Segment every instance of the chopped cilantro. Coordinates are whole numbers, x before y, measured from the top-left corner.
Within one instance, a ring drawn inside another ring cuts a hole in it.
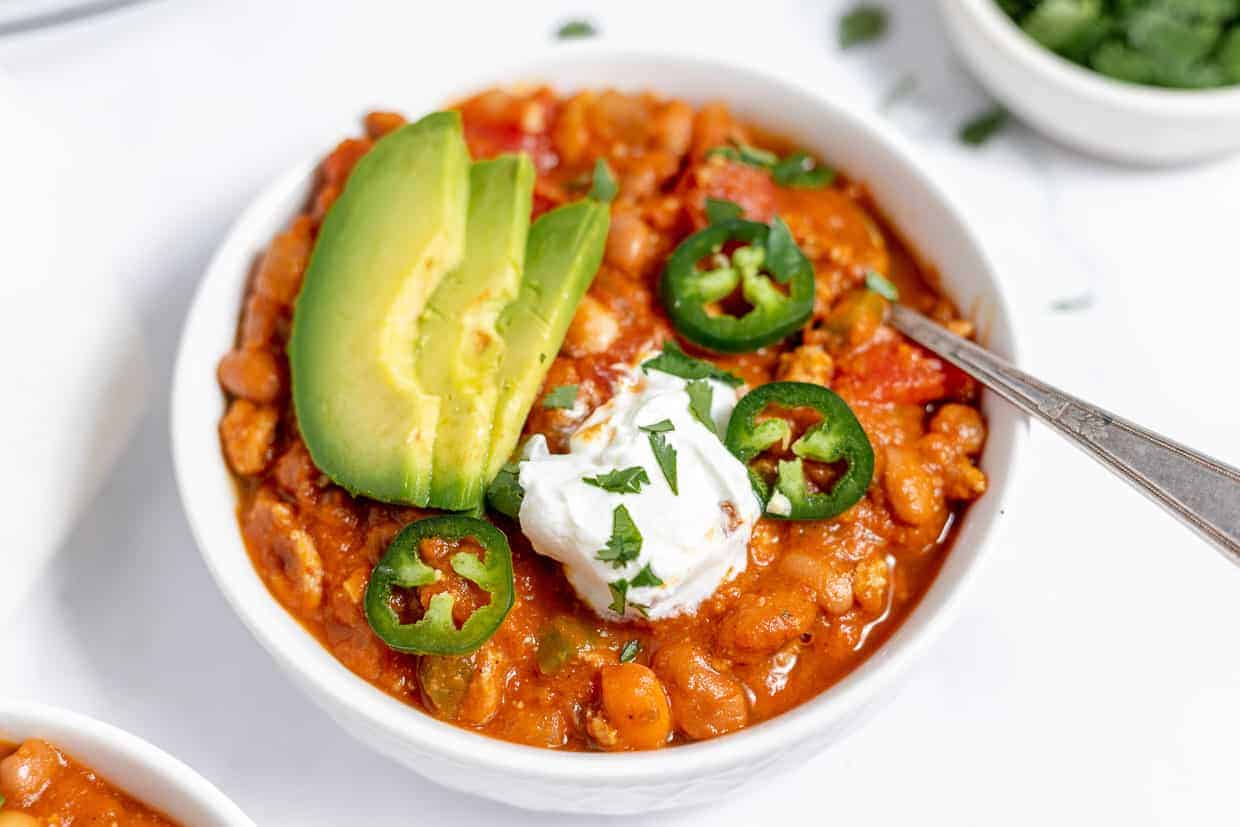
[[[593,172],[592,185],[588,196],[603,203],[609,203],[614,199],[618,191],[618,185],[608,163],[602,158],[597,158],[595,164]]]
[[[971,146],[979,146],[987,142],[1005,126],[1008,119],[1008,112],[1001,107],[996,106],[972,118],[961,126],[958,133],[959,139],[964,143]]]
[[[621,568],[638,557],[642,546],[642,538],[627,509],[623,504],[613,510],[612,532],[605,548],[595,553],[598,560],[609,563],[615,568]]]
[[[862,4],[854,7],[840,18],[838,28],[838,40],[841,48],[847,48],[878,39],[885,33],[888,22],[886,9],[874,5]]]
[[[706,197],[705,202],[705,210],[708,221],[713,225],[724,221],[741,217],[743,213],[743,208],[735,202],[725,199]]]
[[[651,483],[646,470],[639,465],[627,468],[614,470],[594,477],[587,477],[583,479],[585,483],[605,490],[611,493],[623,494],[628,493],[639,493],[642,485]]]
[[[625,644],[620,653],[619,660],[622,664],[634,661],[642,649],[640,641],[636,639],[631,639]]]
[[[594,37],[598,32],[594,25],[589,20],[571,20],[565,22],[557,28],[555,35],[557,39],[576,39]]]
[[[658,576],[654,574],[649,564],[647,564],[629,581],[629,585],[636,588],[662,586],[663,582]]]
[[[547,393],[542,402],[542,406],[547,409],[571,409],[575,404],[578,391],[578,384],[557,386]]]
[[[486,501],[493,509],[515,520],[518,516],[524,495],[518,476],[519,466],[515,461],[504,465],[486,490]]]
[[[677,453],[675,448],[667,442],[664,433],[675,429],[669,419],[650,426],[639,426],[641,430],[647,432],[650,445],[657,463],[674,495],[678,495],[677,470]]]
[[[707,158],[718,156],[770,172],[774,181],[779,185],[797,188],[817,189],[831,184],[835,177],[835,169],[821,164],[806,152],[797,151],[781,159],[776,153],[743,144],[733,146],[716,146],[704,153]],[[712,218],[711,223],[717,223]]]
[[[779,284],[786,284],[802,269],[811,266],[795,241],[786,223],[778,216],[773,216],[771,220],[765,248],[765,267]]]
[[[718,436],[716,424],[711,415],[711,406],[713,394],[713,390],[708,381],[704,379],[689,381],[686,390],[690,398],[689,409],[691,414],[714,434]]]
[[[626,610],[627,602],[627,593],[629,586],[628,580],[621,579],[608,584],[613,599],[609,607],[614,612],[619,615],[624,615]]]
[[[654,370],[687,379],[713,378],[734,387],[742,385],[743,379],[708,362],[688,356],[675,341],[669,341],[664,344],[662,353],[644,362],[641,367],[646,371]]]
[[[827,166],[821,166],[811,155],[799,150],[778,161],[771,169],[772,178],[780,185],[795,188],[818,189],[831,184],[835,177],[835,170]]]
[[[868,289],[882,296],[889,301],[898,301],[899,297],[899,291],[892,282],[877,272],[871,269],[866,271],[865,278],[865,284]]]

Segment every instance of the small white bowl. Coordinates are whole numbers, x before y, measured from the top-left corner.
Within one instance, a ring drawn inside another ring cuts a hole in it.
[[[991,431],[981,463],[990,478],[990,492],[971,508],[939,577],[901,629],[859,668],[824,694],[773,720],[716,740],[645,753],[615,754],[558,752],[506,743],[446,724],[380,691],[345,668],[270,596],[248,558],[237,527],[235,487],[220,453],[216,427],[224,404],[215,377],[216,362],[232,345],[251,261],[308,200],[315,163],[307,161],[280,178],[241,216],[211,262],[188,317],[175,370],[172,406],[172,441],[182,502],[207,564],[228,600],[262,645],[312,698],[362,741],[443,785],[527,808],[586,813],[633,813],[709,801],[823,748],[860,721],[894,679],[948,622],[976,565],[994,537],[1011,491],[1025,420],[990,395],[983,401]],[[1012,359],[1018,354],[1012,316],[1001,288],[981,248],[942,189],[930,179],[893,131],[866,115],[846,110],[825,95],[718,59],[582,44],[507,66],[490,66],[460,87],[432,89],[408,99],[384,102],[416,116],[472,90],[522,81],[546,81],[562,91],[591,86],[645,90],[697,102],[724,99],[738,115],[772,128],[866,183],[895,226],[942,276],[943,287],[978,323],[990,348]],[[343,123],[340,134],[354,133],[357,124]]]
[[[1240,87],[1205,90],[1178,90],[1139,85],[1112,79],[1062,58],[1026,35],[992,0],[939,0],[941,12],[956,48],[982,84],[1009,109],[1050,136],[1087,153],[1125,163],[1163,165],[1204,160],[1240,149]]]
[[[0,699],[0,741],[19,743],[31,739],[42,739],[65,751],[72,758],[95,771],[107,782],[128,795],[187,827],[254,827],[254,823],[218,789],[182,762],[138,737],[112,726],[79,714],[48,706]]]

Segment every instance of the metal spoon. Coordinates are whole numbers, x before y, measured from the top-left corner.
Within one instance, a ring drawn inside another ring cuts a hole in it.
[[[1046,423],[1215,545],[1232,562],[1240,566],[1240,470],[1230,467],[1045,384],[975,344],[945,330],[926,317],[906,307],[893,304],[891,321],[898,330],[953,364],[1032,417]]]

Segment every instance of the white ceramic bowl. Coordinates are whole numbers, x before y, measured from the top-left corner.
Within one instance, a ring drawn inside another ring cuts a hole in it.
[[[232,346],[242,297],[252,260],[307,200],[315,164],[307,161],[275,181],[241,217],[219,249],[200,286],[185,327],[174,377],[172,439],[182,500],[205,560],[225,595],[259,641],[306,692],[360,740],[442,784],[528,808],[597,813],[631,813],[713,800],[770,770],[829,745],[867,709],[949,620],[972,572],[993,538],[1010,492],[1025,423],[1010,407],[985,399],[991,432],[981,464],[991,478],[991,491],[970,509],[953,551],[922,603],[892,639],[853,673],[821,696],[771,721],[713,741],[637,754],[568,753],[509,744],[448,725],[387,695],[348,671],[273,600],[252,568],[237,528],[234,485],[220,453],[216,428],[224,403],[215,379],[216,361]],[[940,270],[944,287],[978,322],[988,344],[1003,356],[1017,356],[1011,313],[985,255],[947,196],[912,158],[912,151],[880,123],[844,109],[819,92],[714,59],[585,45],[559,49],[513,66],[494,67],[461,85],[384,103],[415,115],[436,108],[470,90],[522,80],[547,81],[559,89],[608,86],[656,92],[697,102],[724,98],[740,116],[767,125],[866,182],[886,213],[928,263]],[[345,122],[339,132],[349,135],[359,127]]]
[[[1009,109],[1050,136],[1083,151],[1116,161],[1145,164],[1171,164],[1202,160],[1240,149],[1240,87],[1211,90],[1172,90],[1117,81],[1063,59],[1029,37],[1005,15],[994,0],[939,0],[943,18],[956,48],[982,84]]]
[[[94,770],[110,784],[183,825],[197,827],[254,827],[254,823],[218,789],[179,760],[132,734],[85,716],[52,707],[0,699],[0,741],[17,743],[34,738],[43,739],[62,749],[71,757]]]

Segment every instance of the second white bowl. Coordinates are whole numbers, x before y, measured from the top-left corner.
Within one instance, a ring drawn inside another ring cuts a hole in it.
[[[254,823],[218,789],[182,762],[134,735],[83,715],[52,707],[0,699],[0,740],[16,743],[35,738],[47,741],[96,772],[110,784],[128,795],[187,827],[254,827]]]
[[[1208,90],[1174,90],[1122,82],[1077,65],[1051,52],[1021,31],[993,0],[939,0],[946,27],[959,53],[983,85],[1009,109],[1051,137],[1080,150],[1114,161],[1145,164],[1174,164],[1201,160],[1240,150],[1240,87]]]

